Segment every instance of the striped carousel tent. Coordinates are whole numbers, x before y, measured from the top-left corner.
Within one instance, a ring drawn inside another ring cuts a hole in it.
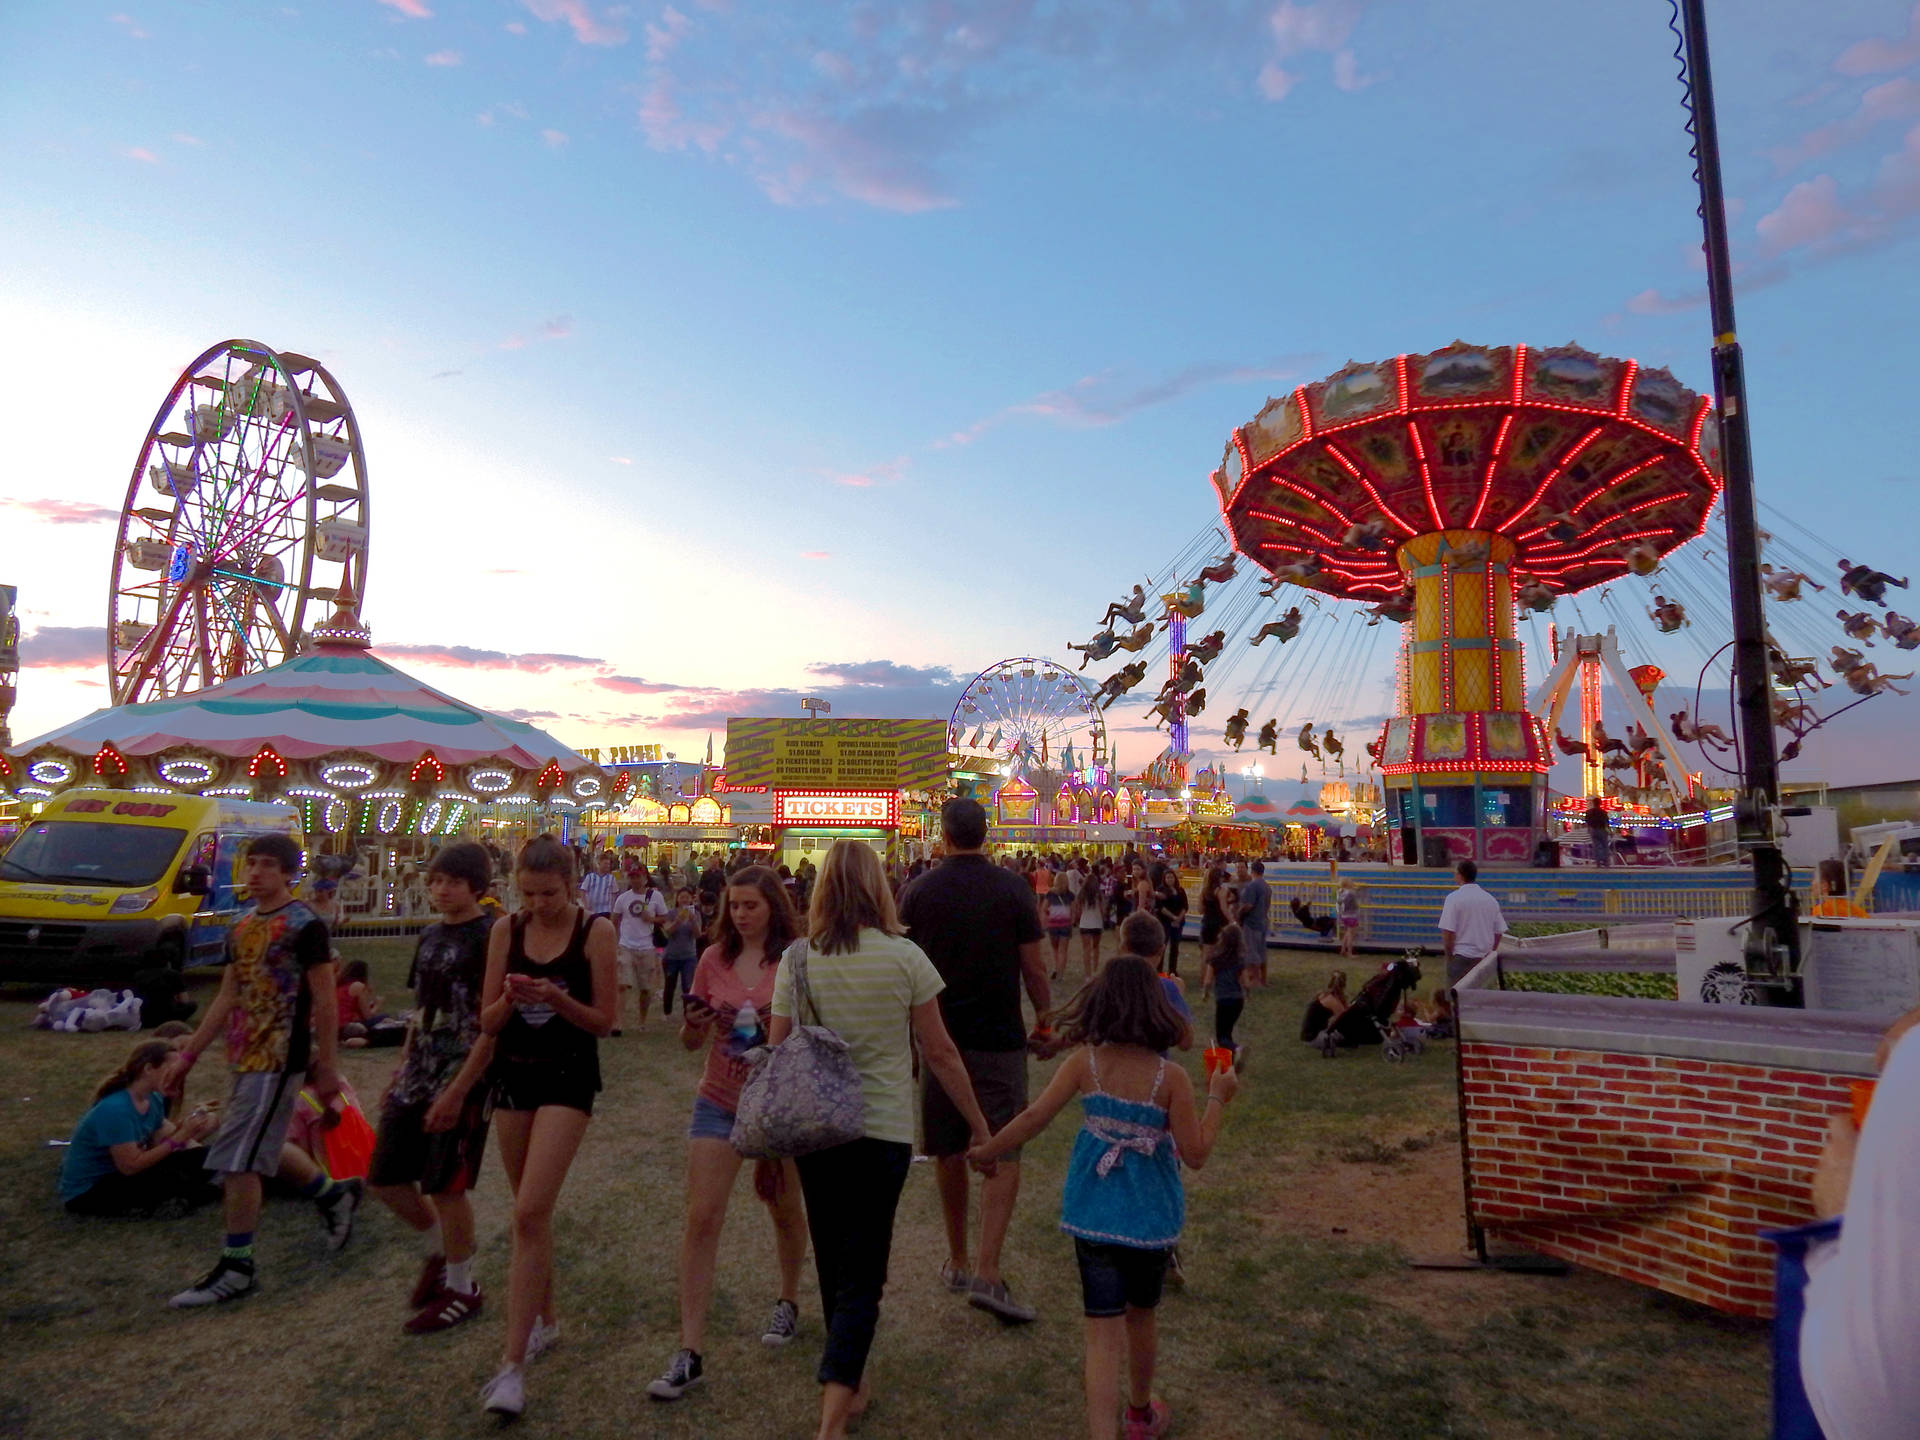
[[[1273,801],[1260,791],[1247,796],[1234,810],[1230,818],[1232,823],[1257,825],[1270,829],[1283,829],[1287,821]]]
[[[1307,826],[1327,827],[1332,817],[1318,803],[1316,798],[1304,790],[1284,812],[1283,823]]]

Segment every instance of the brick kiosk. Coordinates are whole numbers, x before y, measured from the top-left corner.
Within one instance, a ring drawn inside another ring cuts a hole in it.
[[[1849,1106],[1848,1080],[1870,1076],[1885,1017],[1500,990],[1497,959],[1488,959],[1463,980],[1458,990],[1463,1147],[1469,1224],[1528,1249],[1647,1285],[1735,1314],[1769,1317],[1773,1300],[1773,1252],[1758,1233],[1811,1220],[1808,1189],[1830,1117]]]

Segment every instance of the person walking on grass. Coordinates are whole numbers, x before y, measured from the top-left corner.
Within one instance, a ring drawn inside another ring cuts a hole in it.
[[[1496,949],[1500,938],[1509,929],[1498,900],[1477,883],[1477,866],[1471,859],[1462,859],[1455,868],[1460,884],[1446,896],[1440,915],[1439,926],[1446,960],[1447,982],[1450,987],[1457,984],[1479,961]]]
[[[1245,1007],[1244,979],[1246,942],[1239,926],[1230,924],[1223,929],[1213,945],[1202,956],[1202,996],[1210,993],[1215,1003],[1215,1045],[1234,1052],[1236,1068],[1241,1065],[1241,1051],[1234,1038],[1234,1029]]]
[[[702,957],[684,997],[680,1042],[689,1050],[708,1048],[688,1131],[687,1210],[679,1257],[680,1346],[665,1371],[646,1388],[655,1400],[676,1400],[703,1378],[705,1332],[722,1229],[743,1158],[730,1143],[741,1090],[751,1069],[740,1056],[765,1043],[779,958],[797,936],[798,924],[786,889],[772,870],[757,865],[739,872],[728,886],[715,940]],[[798,1286],[808,1238],[798,1173],[792,1160],[758,1160],[754,1169],[754,1192],[767,1206],[774,1226],[780,1290],[761,1340],[768,1347],[784,1346],[796,1335]]]
[[[500,1369],[481,1391],[484,1409],[510,1418],[525,1408],[524,1365],[558,1343],[560,1328],[553,1299],[552,1213],[601,1088],[597,1040],[612,1030],[617,1002],[614,929],[606,917],[590,917],[574,898],[574,856],[551,836],[529,840],[517,857],[515,879],[523,908],[490,931],[480,1025],[497,1046],[489,1074],[501,1155],[513,1196],[512,1243],[506,1332]]]
[[[1151,1394],[1157,1351],[1156,1310],[1184,1220],[1185,1200],[1179,1167],[1201,1168],[1216,1144],[1226,1106],[1238,1091],[1238,1078],[1230,1068],[1211,1076],[1204,1115],[1196,1111],[1191,1080],[1184,1068],[1166,1063],[1165,1051],[1190,1040],[1190,1029],[1174,1009],[1151,960],[1122,953],[1062,1012],[1062,1037],[1075,1046],[1039,1099],[991,1139],[970,1149],[969,1159],[983,1166],[1039,1135],[1076,1095],[1082,1102],[1082,1124],[1069,1159],[1062,1200],[1061,1228],[1073,1237],[1081,1278],[1086,1341],[1084,1381],[1088,1435],[1094,1440],[1144,1440],[1164,1435],[1172,1422],[1169,1406]],[[1122,1352],[1127,1370],[1126,1407],[1119,1411]]]
[[[894,1218],[912,1156],[914,1125],[910,1098],[914,1044],[964,1119],[971,1143],[985,1143],[990,1133],[959,1052],[947,1032],[937,999],[945,983],[921,949],[905,939],[878,855],[861,841],[837,840],[829,850],[814,885],[805,944],[789,948],[776,977],[768,1044],[778,1047],[799,1023],[825,1025],[847,1044],[860,1081],[865,1110],[863,1137],[799,1157],[798,1163],[828,1337],[817,1375],[823,1389],[817,1440],[839,1440],[872,1398],[865,1370],[888,1272]],[[796,966],[805,967],[808,1004],[797,1001]]]
[[[169,1301],[173,1308],[199,1308],[242,1298],[257,1290],[254,1249],[265,1178],[283,1173],[299,1194],[315,1202],[330,1251],[339,1251],[350,1239],[362,1190],[361,1181],[334,1182],[301,1151],[283,1145],[303,1083],[325,1104],[340,1088],[335,1062],[338,1031],[334,972],[326,925],[291,892],[301,864],[301,847],[287,834],[268,834],[253,839],[239,864],[251,905],[226,934],[226,962],[219,989],[194,1033],[170,1060],[162,1088],[180,1085],[198,1057],[222,1030],[232,1078],[220,1125],[206,1152],[205,1167],[219,1177],[226,1234],[222,1253],[208,1274]]]
[[[671,916],[671,912],[651,873],[643,867],[634,872],[627,886],[612,902],[610,917],[617,926],[616,970],[619,997],[615,1013],[616,1023],[611,1035],[618,1037],[628,1008],[628,993],[637,992],[637,1032],[645,1034],[652,997],[663,989],[663,965],[656,932]]]
[[[1035,1010],[1036,1028],[1043,1027],[1052,1001],[1034,890],[1020,875],[993,867],[982,853],[989,824],[978,800],[953,797],[943,804],[941,822],[947,858],[907,887],[900,901],[900,919],[946,983],[938,1001],[945,1026],[960,1052],[974,1094],[991,1127],[1004,1126],[1027,1104],[1027,1030],[1021,1007],[1022,985]],[[1019,1190],[1018,1152],[1006,1156],[981,1187],[981,1232],[974,1266],[968,1267],[969,1180],[965,1156],[970,1126],[932,1072],[922,1075],[921,1108],[923,1148],[935,1161],[950,1254],[940,1276],[948,1291],[967,1294],[969,1304],[1011,1324],[1031,1322],[1037,1312],[1013,1298],[1000,1271],[1001,1252]]]
[[[1246,948],[1245,964],[1249,973],[1250,982],[1265,988],[1267,984],[1267,944],[1271,907],[1271,889],[1264,877],[1266,868],[1263,861],[1255,860],[1250,867],[1251,875],[1239,888],[1238,917]]]
[[[482,1032],[480,1018],[491,921],[478,903],[491,881],[491,861],[482,846],[466,841],[440,849],[428,866],[428,893],[441,918],[420,933],[408,983],[416,999],[402,1055],[379,1108],[379,1122],[367,1180],[374,1194],[426,1242],[427,1256],[409,1299],[412,1316],[403,1326],[408,1334],[434,1333],[464,1322],[482,1309],[482,1292],[472,1273],[476,1228],[468,1193],[478,1174],[488,1134],[488,1087],[484,1080],[496,1046],[493,1037]]]

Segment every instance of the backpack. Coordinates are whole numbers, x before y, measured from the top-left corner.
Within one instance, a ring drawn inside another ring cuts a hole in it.
[[[1069,926],[1072,918],[1072,902],[1066,898],[1055,894],[1050,894],[1047,901],[1046,914],[1046,923],[1055,928]]]
[[[848,1043],[818,1021],[820,1016],[807,983],[808,942],[803,938],[788,948],[781,962],[792,967],[795,1021],[811,1009],[816,1024],[798,1023],[778,1047],[755,1047],[740,1058],[752,1067],[740,1094],[730,1143],[746,1158],[790,1158],[859,1139],[865,1134],[865,1102]]]

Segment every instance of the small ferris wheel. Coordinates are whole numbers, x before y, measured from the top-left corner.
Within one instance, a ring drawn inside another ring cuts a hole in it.
[[[113,703],[126,704],[190,692],[281,663],[299,651],[310,601],[324,606],[346,591],[365,597],[369,514],[366,462],[352,409],[339,385],[318,361],[244,340],[228,340],[204,352],[175,381],[141,447],[123,506],[112,571],[108,616],[109,684]]]
[[[1072,770],[1109,762],[1104,718],[1092,692],[1072,670],[1046,659],[1019,657],[998,662],[982,671],[964,689],[949,721],[949,749],[993,758],[1006,765],[1009,773],[1023,775],[1035,769]]]

